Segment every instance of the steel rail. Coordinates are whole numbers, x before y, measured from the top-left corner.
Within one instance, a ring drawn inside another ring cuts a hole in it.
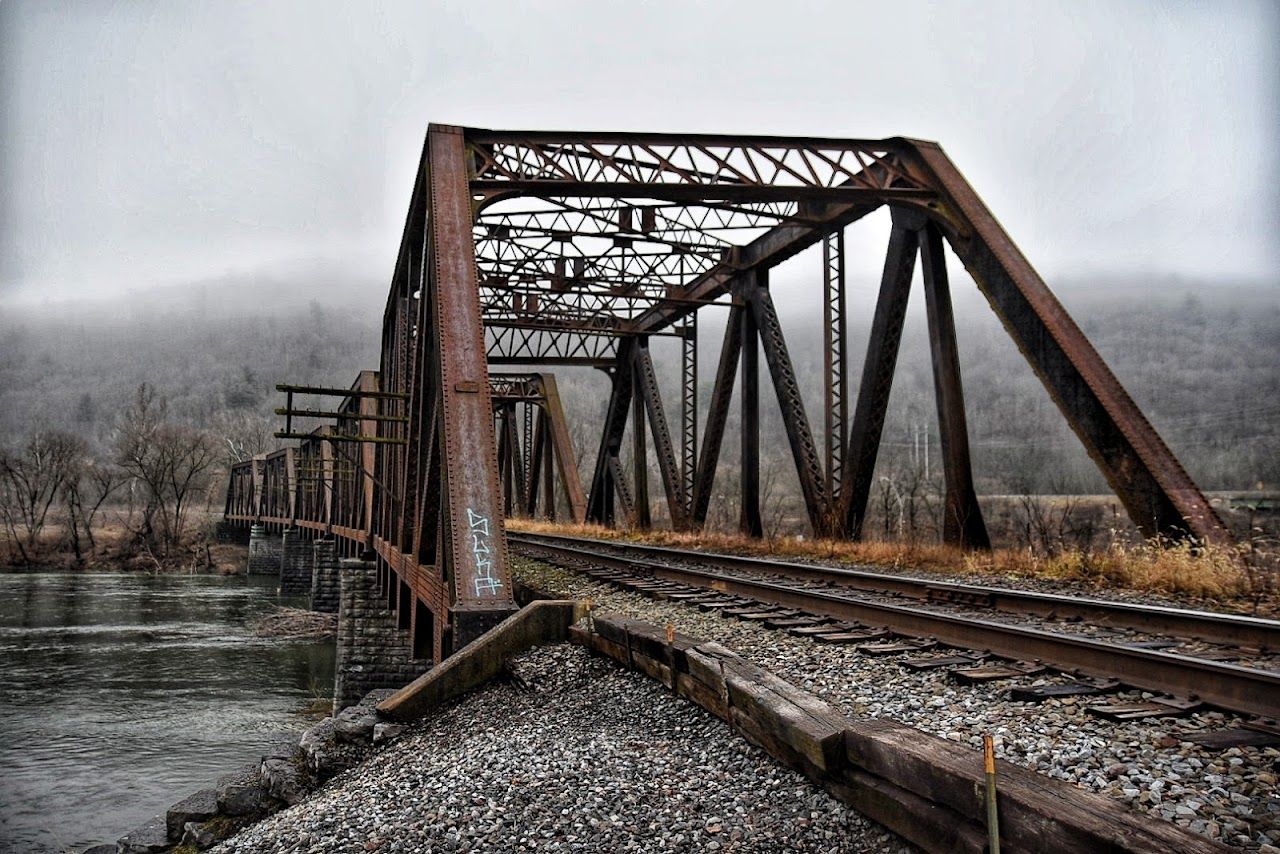
[[[990,608],[994,610],[1050,618],[1079,620],[1102,626],[1139,630],[1265,651],[1280,651],[1280,621],[1247,616],[1063,595],[990,586],[965,584],[857,569],[790,562],[775,559],[685,550],[644,544],[546,534],[520,536],[640,554],[657,560],[695,562],[729,570],[779,574],[809,581],[826,582],[853,589],[891,593],[929,601]]]
[[[1002,657],[1039,661],[1054,668],[1093,677],[1115,679],[1134,688],[1181,696],[1234,712],[1272,718],[1280,717],[1280,673],[1159,651],[1137,648],[1031,628],[993,623],[967,617],[930,612],[907,606],[860,600],[840,592],[800,589],[777,582],[731,575],[721,571],[669,565],[595,551],[585,547],[536,540],[510,534],[511,545],[524,556],[556,560],[585,561],[622,570],[641,571],[662,579],[828,617],[885,627],[902,634],[931,638],[945,645],[983,651]]]

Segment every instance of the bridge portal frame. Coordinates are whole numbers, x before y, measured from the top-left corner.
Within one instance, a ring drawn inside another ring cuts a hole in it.
[[[607,371],[611,386],[590,485],[578,506],[588,521],[615,524],[618,504],[637,525],[649,523],[647,447],[652,442],[671,524],[695,529],[705,522],[735,382],[741,377],[743,530],[759,534],[759,357],[761,353],[781,411],[812,531],[819,536],[861,537],[915,264],[921,260],[945,475],[944,540],[971,549],[989,544],[973,485],[945,245],[959,258],[1144,536],[1223,540],[1227,532],[1208,502],[1048,287],[937,143],[909,139],[861,140],[752,136],[497,131],[432,124],[428,130],[386,307],[377,388],[389,397],[361,397],[349,420],[374,440],[358,445],[363,488],[330,499],[323,525],[378,555],[382,565],[435,614],[437,656],[470,640],[514,608],[503,524],[504,509],[529,501],[530,460],[517,454],[517,425],[502,404],[495,412],[489,365],[591,366]],[[810,425],[768,282],[771,268],[820,243],[825,331],[822,442]],[[850,385],[843,229],[882,206],[891,209],[892,227],[860,385]],[[728,306],[730,316],[698,447],[696,316],[706,306]],[[682,339],[680,410],[676,430],[667,415],[648,344],[661,335]],[[256,468],[233,477],[232,490],[258,489],[257,496],[228,495],[228,514],[265,500],[268,475]],[[634,469],[629,478],[620,455],[630,419]],[[311,526],[323,523],[298,517],[295,495],[288,518]],[[514,478],[518,469],[526,478],[523,497]],[[344,506],[360,492],[359,510]]]

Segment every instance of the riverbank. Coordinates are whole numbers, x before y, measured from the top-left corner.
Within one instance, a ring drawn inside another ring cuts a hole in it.
[[[247,560],[247,545],[222,541],[213,534],[218,517],[210,515],[201,519],[201,532],[192,535],[166,553],[140,545],[136,531],[123,521],[114,520],[94,526],[92,541],[82,531],[79,553],[71,543],[69,533],[63,523],[54,521],[46,525],[36,541],[18,549],[10,539],[0,538],[0,573],[23,572],[118,572],[244,574]]]
[[[244,574],[247,557],[247,547],[228,543],[202,543],[189,546],[162,558],[149,552],[108,546],[97,552],[77,557],[71,550],[45,549],[38,552],[30,563],[0,562],[0,574],[22,573],[75,572],[87,573],[104,572],[140,572],[144,573],[234,575]]]
[[[913,850],[894,835],[864,819],[800,775],[779,766],[718,719],[669,693],[656,682],[562,643],[533,650],[512,661],[518,680],[493,683],[427,716],[390,745],[333,778],[315,794],[247,829],[212,850],[221,854],[263,854],[267,852],[562,851],[729,851],[896,852]]]

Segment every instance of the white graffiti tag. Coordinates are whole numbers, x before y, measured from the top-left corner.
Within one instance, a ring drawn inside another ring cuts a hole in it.
[[[467,509],[470,536],[472,541],[472,549],[476,564],[476,576],[474,580],[474,588],[477,595],[493,594],[503,586],[500,580],[492,576],[493,566],[491,557],[490,520],[488,516],[475,513],[469,506]]]

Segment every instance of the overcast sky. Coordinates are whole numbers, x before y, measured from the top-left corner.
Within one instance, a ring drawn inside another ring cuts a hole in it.
[[[423,134],[428,121],[491,127],[730,132],[872,137],[906,135],[940,141],[1035,265],[1048,276],[1151,273],[1276,280],[1280,263],[1277,146],[1280,19],[1267,2],[946,3],[934,8],[896,3],[723,2],[469,2],[343,3],[0,0],[0,194],[0,298],[39,300],[245,275],[282,275],[321,264],[389,282]]]

